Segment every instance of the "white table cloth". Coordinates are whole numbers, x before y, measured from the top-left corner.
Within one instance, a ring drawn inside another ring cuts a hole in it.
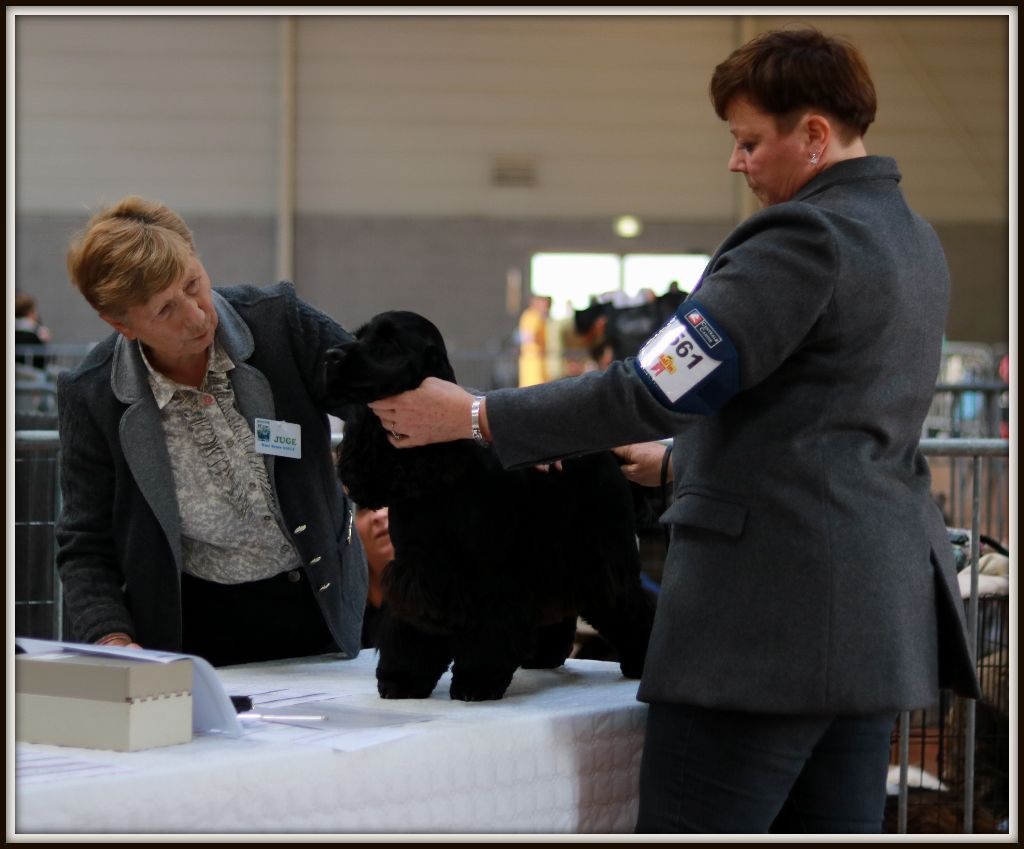
[[[228,694],[252,695],[262,715],[313,716],[315,720],[247,721],[243,738],[198,735],[191,743],[130,753],[17,744],[14,834],[310,834],[494,834],[620,833],[632,831],[636,814],[637,779],[647,706],[635,701],[637,682],[623,679],[616,664],[572,660],[558,670],[518,670],[504,700],[469,704],[449,699],[447,673],[429,700],[380,700],[374,679],[375,653],[367,651],[351,661],[325,657],[217,669]]]

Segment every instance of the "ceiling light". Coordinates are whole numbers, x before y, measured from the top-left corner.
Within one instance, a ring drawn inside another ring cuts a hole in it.
[[[622,215],[615,219],[614,226],[614,230],[617,235],[623,238],[635,238],[642,232],[643,226],[641,221],[636,217],[632,215]]]

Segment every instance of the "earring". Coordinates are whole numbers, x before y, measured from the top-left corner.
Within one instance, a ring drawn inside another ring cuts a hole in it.
[[[809,157],[810,164],[814,165],[818,164],[819,159],[820,155],[820,152],[812,152]]]

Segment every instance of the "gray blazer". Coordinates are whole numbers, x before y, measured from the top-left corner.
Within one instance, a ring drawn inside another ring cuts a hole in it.
[[[837,163],[812,180],[789,202],[764,209],[740,225],[719,247],[686,307],[698,306],[715,319],[738,351],[739,385],[723,406],[709,416],[672,412],[659,402],[636,374],[633,360],[613,364],[607,371],[522,390],[501,390],[488,394],[487,411],[496,449],[507,467],[648,439],[673,436],[674,501],[661,519],[673,528],[650,650],[639,692],[641,700],[773,713],[861,713],[915,708],[935,703],[940,685],[976,697],[977,682],[966,640],[963,608],[943,520],[930,495],[930,474],[917,442],[934,393],[949,295],[949,274],[934,230],[905,205],[894,160],[868,157]]]
[[[180,576],[182,565],[178,504],[160,418],[137,347],[115,333],[95,347],[77,368],[60,376],[58,392],[63,508],[57,524],[58,566],[76,638],[89,643],[110,632],[128,632],[147,648],[177,651],[181,646]],[[332,320],[298,299],[290,282],[267,288],[233,287],[213,291],[219,319],[217,338],[237,366],[229,373],[239,408],[250,424],[256,416],[283,420],[301,425],[302,459],[265,457],[290,539],[299,553],[329,629],[342,652],[354,658],[358,653],[367,582],[365,556],[357,533],[351,533],[352,507],[340,486],[334,467],[327,414],[344,415],[324,402],[322,352],[352,336]]]

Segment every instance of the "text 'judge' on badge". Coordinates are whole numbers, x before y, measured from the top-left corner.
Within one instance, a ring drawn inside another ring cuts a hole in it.
[[[301,458],[301,427],[297,424],[260,418],[255,418],[255,450],[260,453],[293,458]]]

